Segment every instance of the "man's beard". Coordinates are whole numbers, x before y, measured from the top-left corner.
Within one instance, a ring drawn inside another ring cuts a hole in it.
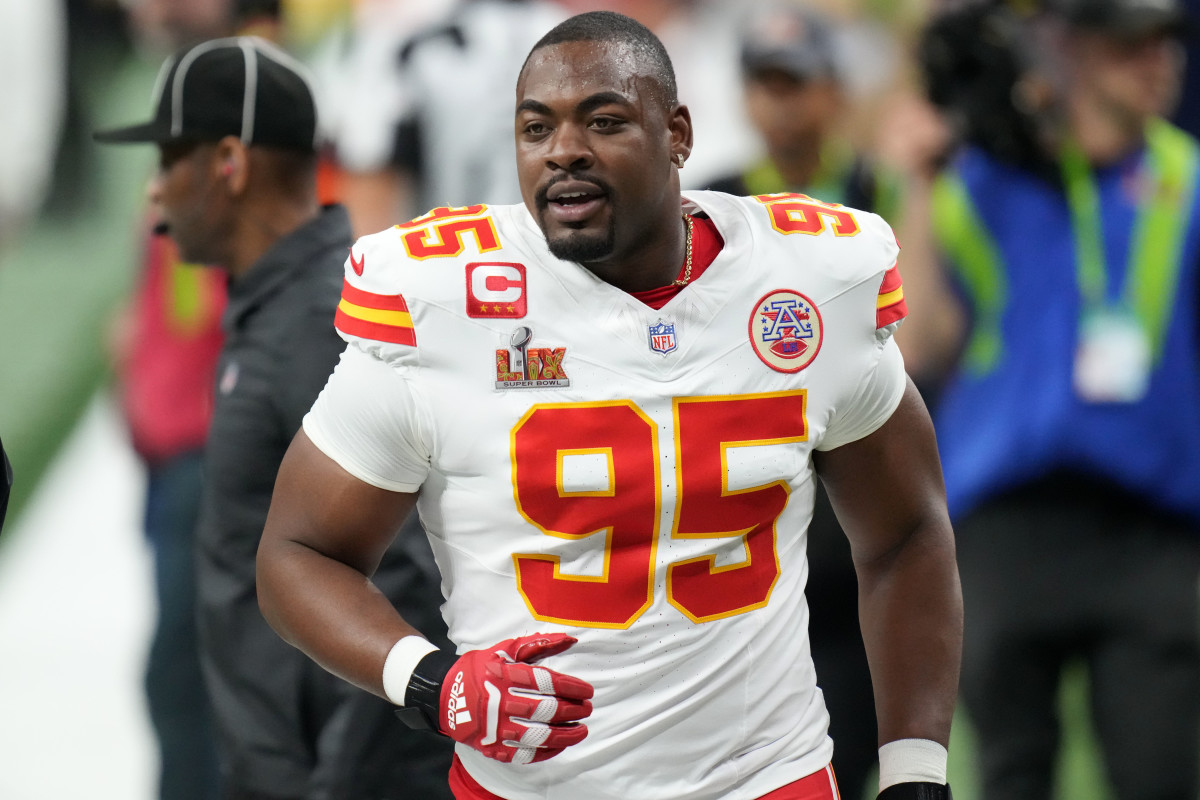
[[[615,220],[610,213],[607,229],[602,232],[596,232],[570,229],[560,232],[553,241],[547,234],[547,243],[551,253],[559,259],[581,263],[600,261],[612,255],[615,247]],[[548,191],[554,184],[572,179],[590,182],[600,188],[611,205],[615,200],[615,195],[610,185],[605,181],[587,173],[564,174],[540,188],[535,197],[539,226],[545,235],[547,228],[545,217],[548,206]]]
[[[559,259],[581,263],[586,263],[604,260],[613,254],[615,240],[615,229],[614,222],[610,216],[609,224],[604,232],[580,231],[562,231],[554,239],[546,238],[551,253]]]

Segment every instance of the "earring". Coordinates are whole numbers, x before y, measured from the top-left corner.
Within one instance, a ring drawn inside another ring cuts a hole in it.
[[[685,158],[683,154],[677,153],[675,156],[678,166],[681,170],[684,166],[685,162]]]

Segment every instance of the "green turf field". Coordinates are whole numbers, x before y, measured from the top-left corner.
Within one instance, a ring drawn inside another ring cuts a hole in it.
[[[78,196],[66,209],[43,215],[0,250],[0,435],[14,465],[15,479],[9,517],[16,518],[45,467],[99,383],[108,377],[103,335],[112,310],[127,296],[134,274],[135,219],[156,156],[152,147],[95,147],[88,152],[87,169],[79,178]],[[139,120],[147,114],[154,69],[138,61],[128,61],[108,78],[97,75],[85,96],[95,127]]]

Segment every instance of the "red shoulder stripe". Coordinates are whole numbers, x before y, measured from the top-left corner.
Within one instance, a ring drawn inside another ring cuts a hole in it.
[[[411,327],[397,326],[368,321],[351,316],[339,308],[335,316],[335,327],[344,333],[362,338],[416,347],[415,330]]]
[[[405,301],[401,295],[380,295],[359,289],[350,284],[348,280],[344,280],[342,298],[356,305],[383,310],[404,311],[409,310]]]
[[[898,262],[885,272],[885,274],[879,292],[882,295],[893,291],[901,287],[902,283]]]
[[[876,327],[881,328],[903,319],[908,314],[898,263],[886,272],[882,281],[877,298],[876,319]]]

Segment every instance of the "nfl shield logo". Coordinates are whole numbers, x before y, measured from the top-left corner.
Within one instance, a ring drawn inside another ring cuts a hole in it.
[[[677,348],[677,343],[674,324],[666,322],[661,319],[655,324],[648,327],[650,350],[666,355]]]

